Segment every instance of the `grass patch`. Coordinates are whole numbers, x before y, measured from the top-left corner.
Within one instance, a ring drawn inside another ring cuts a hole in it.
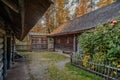
[[[104,79],[98,76],[83,70],[74,66],[73,66],[69,63],[66,64],[66,69],[60,70],[62,69],[57,68],[54,64],[48,67],[48,72],[49,80],[104,80]]]
[[[24,56],[28,56],[31,52],[20,52],[20,54]]]
[[[96,75],[86,71],[74,66],[69,63],[67,63],[66,66],[68,70],[76,72],[77,73],[72,75],[79,75],[81,77],[77,80],[104,80],[104,79]]]
[[[56,62],[64,60],[68,58],[68,57],[65,56],[54,52],[44,52],[40,55],[44,58],[47,58],[51,60],[51,61],[55,61]]]
[[[52,52],[44,51],[42,52],[21,52],[21,56],[22,54],[26,59],[30,61],[34,59],[36,59],[42,63],[55,63],[61,61],[63,61],[70,58],[66,56],[58,53],[56,52]]]

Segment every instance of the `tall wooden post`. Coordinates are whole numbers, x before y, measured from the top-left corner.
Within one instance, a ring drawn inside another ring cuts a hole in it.
[[[15,51],[15,37],[13,33],[12,35],[12,46],[11,44],[12,50],[12,62],[14,61],[14,57],[15,53],[14,55]]]
[[[12,61],[12,52],[11,43],[12,45],[11,34],[9,33],[10,34],[6,33],[8,34],[7,37],[7,69],[10,69],[11,65],[11,61],[12,63],[11,59]]]
[[[7,38],[5,34],[4,39],[4,47],[3,60],[4,65],[3,68],[3,78],[5,78],[7,70]]]
[[[74,33],[73,44],[73,50],[75,54],[76,52],[76,35]]]

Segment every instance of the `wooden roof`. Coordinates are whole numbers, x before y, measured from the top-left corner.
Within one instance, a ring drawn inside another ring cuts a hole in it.
[[[48,36],[48,34],[47,33],[35,32],[29,32],[29,35],[32,36]]]
[[[3,21],[4,19],[4,23],[12,29],[15,34],[16,37],[20,40],[22,40],[26,35],[29,31],[36,23],[43,15],[45,12],[49,7],[52,2],[49,0],[0,0],[0,16]]]
[[[111,4],[107,6],[96,10],[86,14],[82,16],[68,22],[63,24],[63,25],[60,26],[51,33],[50,36],[55,36],[69,34],[80,33],[81,31],[93,28],[100,24],[105,24],[103,23],[109,22],[107,21],[116,17],[120,16],[120,0],[115,1],[117,2]]]

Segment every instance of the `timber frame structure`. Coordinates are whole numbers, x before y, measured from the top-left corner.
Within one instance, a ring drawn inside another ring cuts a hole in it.
[[[79,49],[80,45],[78,43],[78,39],[79,35],[86,31],[90,29],[94,29],[97,25],[101,24],[105,24],[106,23],[110,20],[117,17],[120,17],[120,0],[117,0],[117,1],[109,5],[102,8],[100,8],[94,11],[88,13],[80,17],[74,19],[70,21],[63,24],[53,31],[49,36],[53,38],[54,40],[54,50],[57,51],[67,52],[71,53],[73,52],[75,53],[80,52],[80,47]]]
[[[11,66],[13,61],[14,61],[15,42],[15,38],[19,39],[17,40],[22,40],[27,34],[32,27],[36,24],[38,20],[42,17],[45,12],[53,2],[49,0],[0,0],[0,80],[4,80],[4,79],[7,74],[7,69],[10,69]]]

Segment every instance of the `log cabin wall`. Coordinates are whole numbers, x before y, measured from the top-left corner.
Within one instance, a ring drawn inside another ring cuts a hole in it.
[[[12,38],[10,32],[7,36],[7,69],[10,69],[12,62]]]
[[[57,51],[66,53],[77,52],[78,50],[78,36],[81,34],[66,34],[68,35],[64,35],[56,36],[54,38],[54,50]]]
[[[13,59],[12,55],[14,55],[11,53],[14,53],[14,46],[15,48],[14,44],[14,42],[15,44],[14,39],[11,34],[11,33],[10,29],[8,34],[8,30],[4,29],[6,27],[4,25],[0,23],[0,80],[4,80],[5,77],[7,73],[7,69],[9,69],[12,64],[12,57]],[[13,39],[13,43],[12,41]]]
[[[54,46],[55,50],[60,50],[64,52],[73,52],[74,51],[73,44],[74,39],[73,41],[74,38],[74,35],[64,35],[60,36],[56,36],[54,39],[56,41],[54,42],[55,48]]]
[[[30,40],[31,46],[31,51],[39,51],[48,50],[48,38],[46,36],[38,35],[32,35],[31,37],[30,35],[31,41]]]
[[[5,65],[6,67],[5,62],[6,64],[5,58],[6,60],[5,53],[5,48],[4,50],[5,46],[4,44],[5,42],[4,38],[5,36],[5,31],[6,30],[2,29],[1,23],[0,26],[0,80],[3,80],[4,75],[5,71]]]

